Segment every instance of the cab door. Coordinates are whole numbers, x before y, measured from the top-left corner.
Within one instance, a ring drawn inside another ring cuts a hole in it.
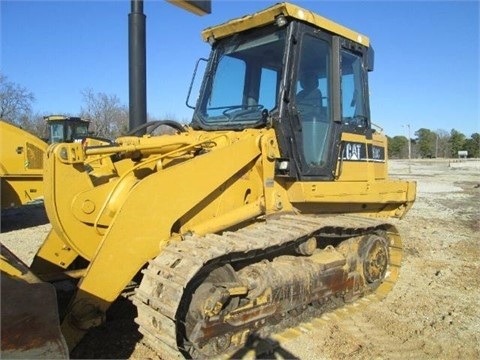
[[[294,142],[292,153],[295,163],[295,177],[302,181],[364,180],[370,178],[368,168],[372,153],[377,150],[372,147],[372,135],[368,97],[368,68],[367,64],[368,48],[352,41],[317,30],[305,24],[298,24],[296,35],[298,40],[293,48],[294,67],[289,77],[292,84],[289,98],[288,111]],[[347,179],[347,173],[356,175]],[[342,173],[346,166],[350,171]]]
[[[335,112],[335,94],[336,88],[333,79],[336,57],[332,49],[332,36],[326,33],[317,31],[316,29],[305,24],[298,24],[296,35],[297,40],[292,51],[295,60],[289,76],[291,83],[288,108],[288,116],[290,120],[293,143],[292,156],[295,160],[295,176],[303,181],[333,180],[337,155],[333,152],[338,125],[334,123]]]

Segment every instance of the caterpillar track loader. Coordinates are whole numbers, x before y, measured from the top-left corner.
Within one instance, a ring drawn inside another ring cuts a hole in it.
[[[62,320],[61,330],[70,349],[75,347],[89,328],[102,324],[108,307],[134,279],[139,282],[133,300],[139,312],[136,320],[145,343],[165,358],[189,357],[204,358],[231,356],[253,335],[266,336],[307,315],[312,307],[324,312],[373,294],[387,294],[399,275],[402,254],[401,235],[387,218],[402,218],[412,206],[416,193],[416,183],[387,178],[387,138],[372,123],[369,105],[368,72],[373,70],[374,52],[367,37],[296,5],[281,2],[264,10],[204,30],[202,36],[212,47],[190,125],[167,121],[158,124],[174,127],[175,135],[122,136],[108,146],[83,147],[77,143],[64,143],[50,146],[45,157],[45,206],[53,228],[33,261],[31,270],[44,281],[61,275],[79,278],[77,289]],[[89,167],[91,157],[107,159],[102,167]]]

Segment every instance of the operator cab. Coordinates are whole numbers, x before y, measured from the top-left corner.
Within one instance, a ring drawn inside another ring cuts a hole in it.
[[[85,138],[89,135],[88,130],[90,121],[82,119],[78,117],[69,117],[61,115],[52,115],[46,116],[44,118],[48,126],[49,131],[48,142],[49,144],[64,142],[71,142],[80,141]]]
[[[194,128],[206,130],[240,130],[248,128],[275,127],[282,157],[288,160],[288,168],[281,170],[279,174],[305,180],[330,180],[335,178],[335,171],[341,145],[342,133],[347,132],[371,138],[372,134],[368,96],[368,71],[373,70],[373,51],[367,38],[317,15],[303,13],[301,8],[284,2],[252,16],[231,21],[203,32],[203,37],[213,45],[192,122]]]

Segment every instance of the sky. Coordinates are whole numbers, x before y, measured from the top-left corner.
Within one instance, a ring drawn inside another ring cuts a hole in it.
[[[371,118],[389,136],[401,135],[414,137],[414,132],[422,127],[435,131],[456,129],[467,136],[480,131],[479,57],[480,51],[479,27],[480,1],[329,1],[311,0],[292,2],[368,36],[375,51],[375,70],[369,75]],[[26,88],[35,95],[33,111],[42,115],[57,114],[79,115],[83,104],[82,93],[86,89],[118,96],[122,104],[128,105],[128,16],[130,9],[130,0],[81,1],[0,0],[0,70],[9,80]],[[188,123],[193,113],[185,103],[195,64],[200,57],[208,57],[210,48],[201,38],[201,32],[204,28],[261,10],[278,2],[274,0],[212,0],[212,14],[198,16],[162,0],[144,0],[144,12],[147,18],[147,112],[156,118],[169,118]]]

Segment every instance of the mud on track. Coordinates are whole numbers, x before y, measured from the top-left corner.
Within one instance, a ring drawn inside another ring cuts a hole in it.
[[[445,160],[412,161],[409,167],[408,161],[390,161],[390,177],[416,180],[418,185],[417,202],[403,220],[393,221],[403,235],[404,254],[402,268],[398,282],[390,294],[383,301],[371,304],[362,310],[344,317],[330,316],[328,322],[317,325],[308,331],[281,344],[269,358],[338,359],[480,359],[480,313],[478,309],[480,294],[480,161],[460,162]],[[158,358],[152,351],[141,344],[141,338],[133,321],[137,311],[128,300],[120,297],[107,314],[107,324],[91,331],[71,355],[76,358],[105,358],[154,359]],[[37,206],[2,212],[2,231],[0,241],[29,264],[50,228],[42,208]]]

